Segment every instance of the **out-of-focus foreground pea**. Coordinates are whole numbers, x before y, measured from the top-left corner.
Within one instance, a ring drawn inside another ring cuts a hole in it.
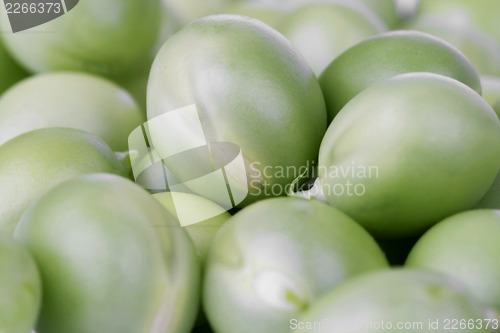
[[[206,142],[227,142],[240,146],[246,168],[241,172],[248,177],[233,177],[233,187],[250,191],[247,199],[242,205],[264,197],[283,195],[287,192],[286,187],[300,174],[299,169],[307,167],[316,160],[321,139],[326,129],[326,113],[323,96],[318,81],[304,59],[285,37],[260,21],[246,17],[234,15],[214,15],[195,21],[167,40],[157,55],[152,67],[148,85],[148,117],[150,121],[156,117],[193,104],[197,107],[199,122],[202,126]],[[178,128],[190,129],[174,139],[178,142],[186,142],[191,140],[197,124],[178,120]],[[195,162],[187,169],[185,163],[177,169],[165,161],[171,172],[180,179],[189,178]],[[154,131],[162,132],[158,125]]]
[[[374,85],[363,91],[347,104],[332,122],[321,144],[319,160],[319,175],[327,202],[346,213],[377,237],[384,238],[396,238],[417,235],[433,224],[457,212],[472,208],[481,198],[492,184],[500,167],[500,122],[493,110],[477,93],[462,83],[444,76],[430,73],[412,73],[401,75]]]
[[[204,262],[210,245],[213,238],[220,228],[231,216],[225,209],[213,202],[203,197],[188,193],[178,192],[175,193],[167,192],[153,194],[153,197],[158,200],[169,213],[176,217],[180,224],[187,232],[193,241],[199,258],[202,263]]]
[[[30,333],[35,324],[40,306],[41,298],[41,284],[39,272],[33,259],[27,250],[13,240],[4,235],[0,235],[0,332],[11,333]]]
[[[76,175],[99,172],[105,172],[121,174],[125,172],[123,166],[105,143],[90,133],[75,129],[67,128],[46,128],[28,132],[12,139],[0,146],[0,231],[11,233],[23,212],[31,202],[60,182]]]
[[[204,308],[210,323],[217,333],[276,333],[287,332],[289,328],[289,321],[301,313],[311,305],[324,293],[349,278],[374,270],[387,268],[388,264],[381,250],[371,236],[355,222],[339,211],[323,203],[295,198],[273,198],[261,201],[245,208],[227,221],[214,238],[207,258],[203,288],[203,298]]]
[[[460,329],[460,332],[495,332],[499,327],[499,323],[492,313],[469,294],[465,287],[457,281],[439,273],[423,271],[412,269],[394,269],[367,274],[350,280],[333,290],[317,302],[302,316],[290,322],[290,333],[309,332],[330,333],[430,332],[442,333]]]
[[[74,178],[59,184],[29,207],[23,215],[15,232],[15,237],[25,244],[34,257],[42,276],[43,296],[41,310],[36,329],[38,333],[93,333],[97,332],[118,333],[146,333],[155,332],[188,333],[193,325],[199,302],[199,266],[191,240],[173,217],[142,188],[128,180],[115,175],[105,174],[94,174]]]
[[[0,98],[0,144],[18,135],[34,129],[48,127],[68,127],[81,129],[89,132],[99,137],[109,145],[113,151],[128,151],[128,137],[131,131],[144,122],[145,118],[134,100],[129,93],[112,82],[94,75],[74,72],[56,72],[45,74],[36,75],[21,82],[10,89]]]
[[[0,38],[0,97],[3,93],[3,92],[17,82],[21,80],[29,75],[25,70],[21,68],[8,52],[3,44],[1,37]]]
[[[100,0],[86,0],[78,2],[74,8],[58,18],[39,26],[28,29],[20,33],[10,33],[11,29],[5,7],[0,5],[0,25],[5,45],[11,52],[15,59],[33,72],[43,72],[61,70],[74,70],[100,74],[107,77],[115,78],[132,73],[153,50],[159,30],[161,14],[161,0],[108,0],[104,2]],[[54,11],[58,10],[63,11],[60,3],[54,3]]]
[[[475,296],[485,304],[494,307],[500,311],[500,269],[500,210],[474,210],[457,214],[446,219],[434,226],[421,237],[408,256],[406,266],[434,270],[447,274],[463,282]]]
[[[362,6],[357,6],[350,3],[337,2],[330,4],[313,4],[300,7],[284,19],[278,28],[304,56],[317,76],[340,54],[352,46],[371,36],[385,31],[386,27],[379,17],[369,10]]]
[[[393,31],[376,36],[359,43],[339,56],[328,66],[320,77],[320,81],[327,105],[329,120],[331,121],[344,105],[364,89],[375,83],[399,74],[414,72],[431,72],[451,77],[466,84],[480,93],[481,89],[479,76],[468,59],[454,47],[440,39],[425,33],[414,31]]]

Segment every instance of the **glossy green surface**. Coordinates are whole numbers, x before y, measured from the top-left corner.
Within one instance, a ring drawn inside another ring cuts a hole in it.
[[[28,132],[9,141],[0,146],[0,199],[0,230],[9,233],[13,231],[24,210],[36,199],[55,185],[71,177],[78,175],[97,172],[105,172],[123,174],[125,170],[108,146],[95,136],[81,130],[65,128],[48,128]]]
[[[36,329],[38,333],[88,333],[103,332],[112,333],[189,332],[193,325],[197,309],[199,293],[199,269],[193,245],[189,238],[174,219],[145,191],[128,180],[114,175],[104,174],[95,174],[71,179],[55,187],[29,208],[23,216],[15,232],[15,237],[25,244],[33,255],[41,272],[44,293],[40,316]]]
[[[500,287],[498,283],[500,279],[500,210],[474,210],[457,214],[446,219],[434,226],[421,237],[408,256],[406,266],[425,269],[429,269],[447,274],[463,282],[475,297],[486,305],[494,307],[500,312]]]
[[[452,214],[473,207],[491,186],[500,166],[500,122],[493,110],[476,92],[458,81],[439,75],[427,73],[413,73],[399,76],[374,85],[362,92],[343,108],[328,129],[320,148],[319,173],[325,195],[329,203],[345,212],[379,238],[396,238],[417,235],[433,224]]]
[[[367,272],[388,267],[387,262],[382,252],[371,236],[351,219],[339,211],[323,203],[294,198],[272,198],[254,204],[243,209],[227,221],[214,238],[207,259],[203,290],[204,308],[210,323],[217,333],[246,332],[276,333],[288,332],[290,318],[294,318],[304,311],[327,291],[339,285],[344,281]]]
[[[468,59],[454,47],[438,38],[421,32],[413,31],[395,31],[379,35],[362,42],[345,52],[331,63],[320,77],[320,81],[327,105],[330,122],[346,103],[347,103],[355,96],[368,87],[376,83],[399,74],[414,72],[430,72],[451,77],[466,84],[476,91],[481,93],[481,88],[479,76]]]
[[[4,235],[0,235],[0,332],[13,333],[30,333],[35,324],[40,306],[42,294],[40,276],[38,270],[32,257],[28,251],[15,241]]]
[[[312,71],[303,58],[281,34],[257,20],[235,15],[209,16],[192,23],[167,40],[157,55],[151,71],[148,87],[148,120],[173,110],[193,104],[197,107],[199,117],[207,142],[229,142],[239,146],[245,161],[247,180],[236,178],[237,187],[250,190],[246,203],[265,197],[283,195],[287,192],[286,186],[301,174],[299,169],[312,165],[316,159],[320,142],[326,128],[326,111],[320,87]],[[192,139],[191,133],[176,138],[180,145]],[[179,178],[187,170],[183,167],[174,171]],[[190,128],[192,123],[180,125]]]

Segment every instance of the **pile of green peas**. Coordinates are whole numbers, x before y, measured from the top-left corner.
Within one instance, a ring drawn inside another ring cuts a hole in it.
[[[500,6],[497,0],[106,0],[80,0],[72,9],[56,19],[19,32],[11,32],[11,7],[0,3],[0,333],[283,333],[306,332],[341,333],[410,332],[500,332],[500,28],[497,17]]]

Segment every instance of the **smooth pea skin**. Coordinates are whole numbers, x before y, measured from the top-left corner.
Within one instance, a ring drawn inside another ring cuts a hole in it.
[[[460,330],[460,332],[495,332],[498,327],[498,320],[469,293],[464,286],[457,281],[439,273],[413,269],[394,269],[367,274],[350,280],[328,293],[315,304],[302,316],[290,322],[290,333],[304,333],[308,332],[329,333],[422,332],[433,332],[440,333],[449,332],[454,325],[453,320],[471,322],[472,325]],[[486,326],[487,320],[490,320],[488,330]]]
[[[334,3],[330,4],[314,4],[300,7],[284,19],[278,28],[297,48],[305,57],[317,76],[340,54],[352,46],[373,35],[387,31],[386,27],[379,17],[370,10],[360,5],[354,5],[350,3]]]
[[[160,26],[161,12],[161,0],[108,0],[104,2],[100,0],[86,0],[80,2],[71,10],[56,19],[36,27],[17,33],[12,33],[4,6],[0,6],[0,25],[5,44],[12,54],[23,66],[36,73],[60,70],[73,70],[94,73],[111,78],[115,78],[135,71],[142,59],[148,56],[153,51]]]
[[[412,249],[406,262],[406,267],[429,269],[447,274],[463,282],[475,297],[486,305],[494,307],[500,311],[500,269],[500,210],[492,210],[486,209],[468,211],[454,215],[437,224],[423,235]]]
[[[20,217],[29,204],[57,184],[73,176],[90,173],[101,172],[124,174],[124,167],[105,143],[90,133],[75,129],[65,128],[46,128],[28,132],[0,145],[0,231],[12,233]]]
[[[2,40],[0,36],[0,97],[3,93],[3,92],[17,82],[23,79],[29,75],[25,70],[21,68],[19,64],[14,60],[5,48]]]
[[[202,263],[204,262],[213,238],[220,228],[231,216],[225,209],[213,202],[203,197],[188,193],[179,192],[175,193],[167,192],[153,194],[153,197],[159,201],[167,210],[170,214],[177,218],[180,224],[186,231],[193,241],[197,252],[198,257]]]
[[[189,105],[196,105],[206,142],[228,142],[237,145],[241,150],[246,170],[241,170],[246,177],[234,177],[234,187],[248,189],[249,195],[243,205],[261,198],[286,194],[288,185],[308,166],[315,164],[320,143],[326,127],[326,111],[320,86],[312,71],[303,58],[281,34],[258,20],[236,15],[216,15],[203,18],[190,24],[167,40],[158,53],[152,67],[148,85],[148,117],[150,121],[158,116]],[[187,129],[174,138],[180,147],[194,137],[189,130],[195,123],[182,122],[177,127]],[[183,164],[180,168],[170,170],[179,178],[190,177]]]
[[[23,216],[15,232],[15,237],[25,244],[33,255],[41,273],[44,291],[40,316],[36,328],[37,333],[93,333],[97,332],[118,333],[150,333],[155,332],[188,333],[192,328],[198,306],[199,288],[199,269],[194,248],[190,239],[174,218],[142,188],[128,180],[115,175],[105,174],[94,174],[71,179],[55,187],[29,208]]]
[[[115,151],[128,151],[128,137],[131,131],[144,122],[145,118],[134,100],[127,91],[108,80],[89,74],[73,72],[56,72],[45,74],[36,75],[21,82],[7,91],[0,99],[0,145],[6,141],[18,135],[34,129],[48,127],[68,127],[81,129],[89,132],[101,138]]]
[[[376,83],[399,74],[414,72],[430,72],[451,77],[466,84],[479,93],[481,92],[481,86],[478,74],[471,63],[463,54],[450,44],[429,34],[415,31],[393,31],[376,36],[359,43],[345,52],[334,60],[325,70],[321,76],[320,81],[327,105],[329,120],[331,121],[344,105],[364,89]]]
[[[387,268],[388,264],[382,252],[371,236],[354,221],[339,211],[320,202],[287,197],[289,198],[273,198],[261,201],[245,208],[227,221],[214,238],[208,254],[203,289],[204,308],[211,325],[216,333],[275,333],[288,332],[290,320],[296,317],[314,303],[321,295],[350,278],[374,270]]]
[[[27,250],[9,237],[0,234],[0,332],[4,333],[29,333],[34,328],[41,302],[41,285],[40,276],[34,260]]]
[[[414,236],[448,216],[473,207],[481,198],[492,184],[500,167],[500,122],[493,110],[477,93],[462,83],[444,76],[428,73],[412,73],[398,76],[367,88],[344,107],[329,127],[320,148],[319,165],[319,175],[325,197],[330,204],[345,212],[379,238],[397,238]]]

